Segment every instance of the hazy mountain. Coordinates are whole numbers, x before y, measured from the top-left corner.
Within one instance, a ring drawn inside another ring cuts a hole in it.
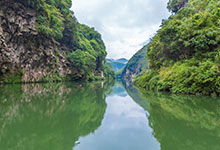
[[[107,59],[107,62],[111,64],[114,71],[117,72],[123,69],[126,65],[128,61],[128,60],[124,58],[119,58],[121,59]]]

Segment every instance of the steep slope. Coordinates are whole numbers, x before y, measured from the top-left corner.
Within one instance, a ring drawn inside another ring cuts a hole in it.
[[[147,71],[145,74],[138,78],[135,82],[140,87],[154,90],[167,91],[175,93],[179,93],[203,95],[220,95],[220,27],[220,0],[189,0],[189,2],[182,0],[170,0],[170,10],[174,9],[177,6],[182,6],[175,10],[176,14],[170,17],[167,21],[163,22],[162,27],[158,32],[156,36],[151,40],[147,54],[151,70]],[[184,2],[184,5],[179,5],[181,1]]]
[[[148,49],[147,46],[145,46],[135,54],[128,62],[122,73],[122,79],[126,81],[131,81],[133,76],[137,75],[138,74],[143,71],[143,70],[148,69],[148,62],[145,56],[146,56],[147,50]]]
[[[79,24],[74,16],[72,11],[69,10],[72,4],[71,0],[34,0],[36,1],[28,0],[27,1],[21,0],[1,0],[0,3],[0,83],[30,82],[64,80],[86,79],[93,78],[96,76],[102,76],[104,68],[103,66],[106,55],[105,47],[100,34],[98,33],[92,28]]]

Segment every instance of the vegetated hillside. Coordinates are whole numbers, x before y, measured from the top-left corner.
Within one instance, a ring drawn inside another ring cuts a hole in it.
[[[73,13],[70,9],[72,2],[71,0],[1,0],[0,3],[0,83],[30,82],[64,80],[89,79],[99,78],[103,76],[104,68],[104,62],[106,55],[105,46],[101,38],[101,35],[92,28],[78,23]]]
[[[147,55],[151,69],[140,77],[136,79],[135,83],[140,87],[153,90],[168,91],[175,93],[181,93],[203,95],[220,95],[220,0],[189,0],[189,3],[182,5],[185,7],[179,7],[177,13],[171,16],[167,21],[163,22],[162,27],[151,41],[149,45]],[[170,0],[170,4],[173,1],[174,3],[170,8],[175,7],[175,2],[178,4],[179,1]]]
[[[138,74],[144,70],[145,70],[149,68],[148,65],[148,60],[146,58],[147,49],[148,49],[147,45],[145,46],[136,53],[128,62],[126,66],[123,70],[122,73],[122,79],[126,81],[131,81],[134,76]]]

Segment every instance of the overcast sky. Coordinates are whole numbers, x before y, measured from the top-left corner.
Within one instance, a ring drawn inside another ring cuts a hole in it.
[[[79,22],[90,26],[95,28],[99,32],[101,33],[107,49],[108,55],[107,57],[116,59],[119,58],[126,58],[128,59],[134,55],[149,39],[149,38],[153,36],[159,28],[161,23],[162,19],[166,19],[170,15],[166,8],[168,0],[73,0],[73,10]]]

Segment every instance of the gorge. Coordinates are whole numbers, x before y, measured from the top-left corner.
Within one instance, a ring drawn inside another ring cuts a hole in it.
[[[220,149],[220,55],[220,0],[214,0],[155,0],[88,0],[0,0],[0,149],[7,150],[119,150],[214,150]]]

